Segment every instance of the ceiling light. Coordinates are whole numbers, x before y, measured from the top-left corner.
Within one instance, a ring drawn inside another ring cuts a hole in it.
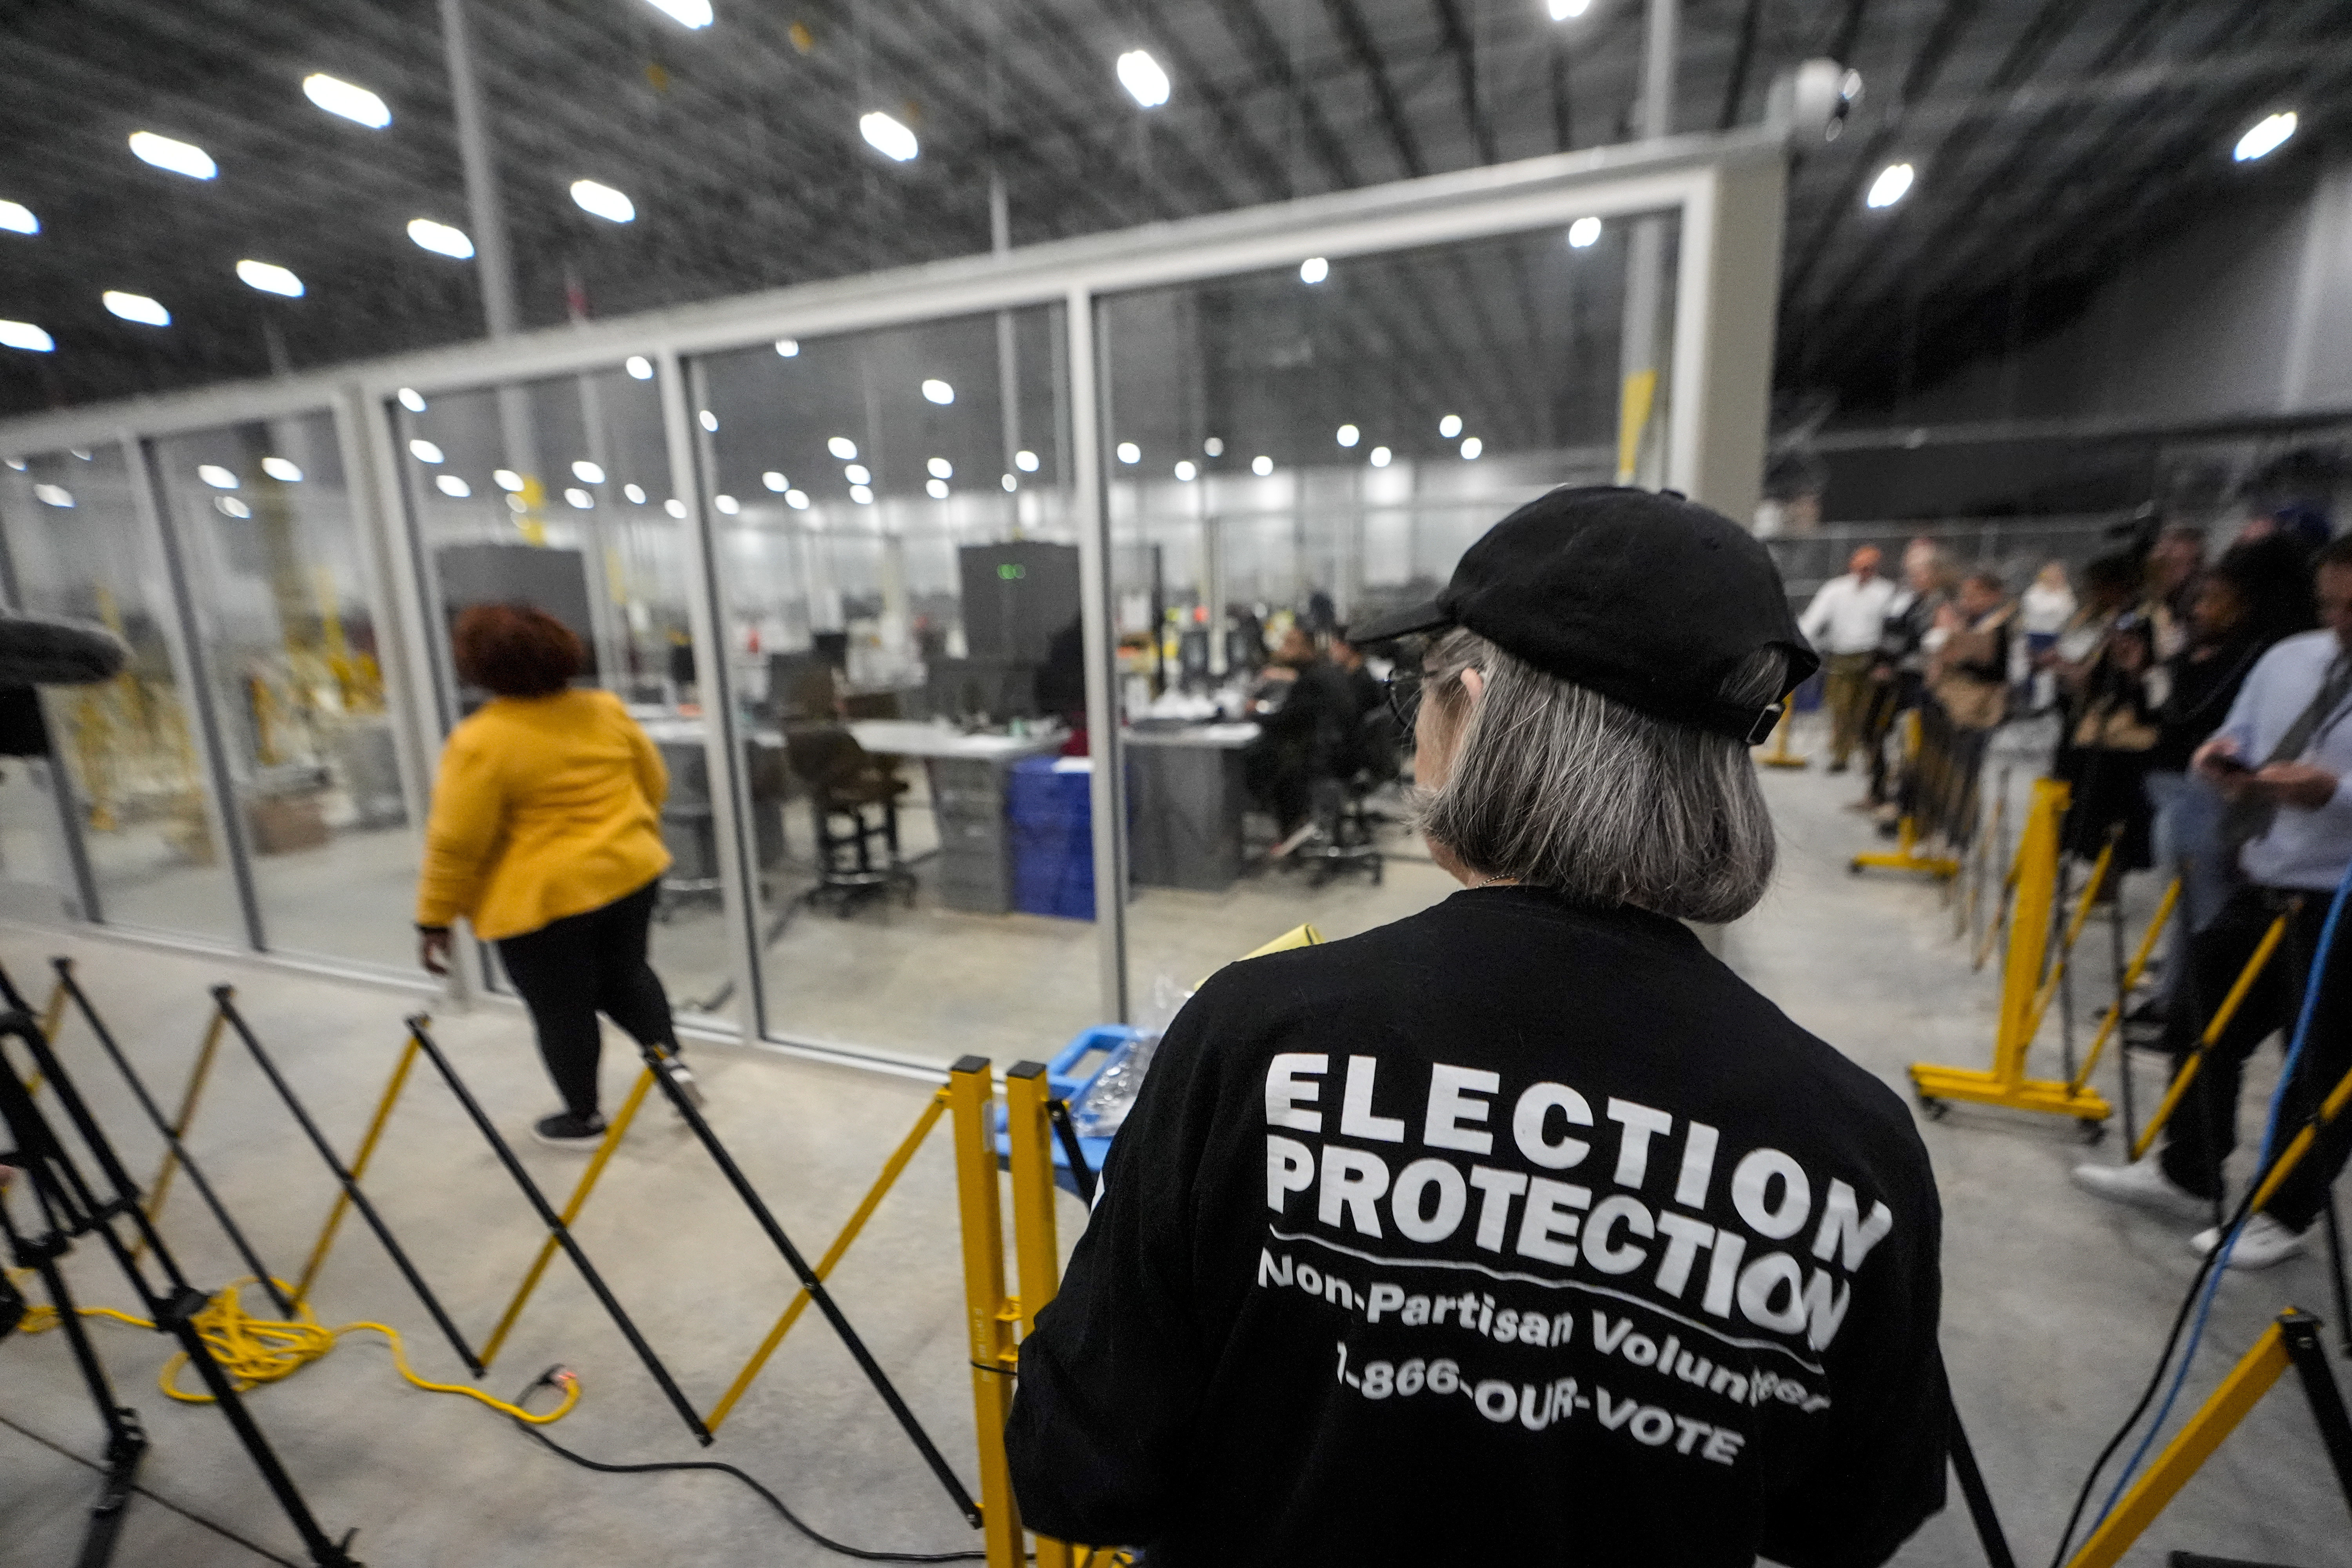
[[[499,468],[494,470],[492,476],[495,484],[503,490],[509,492],[519,492],[524,489],[524,481],[520,475],[509,468]]]
[[[470,488],[465,479],[453,474],[446,473],[436,477],[436,486],[442,493],[454,499],[467,499],[470,494]]]
[[[934,457],[929,459],[926,466],[929,472],[932,477],[942,479],[951,479],[953,475],[952,464],[947,458],[940,457]]]
[[[604,482],[606,477],[604,470],[597,464],[589,460],[582,459],[572,462],[571,468],[573,476],[584,483],[595,484]]]
[[[785,492],[789,487],[786,476],[777,470],[767,470],[761,476],[763,486],[772,492],[780,493]]]
[[[214,488],[223,489],[236,489],[240,483],[236,475],[227,468],[213,464],[203,464],[197,468],[197,477],[205,483]]]
[[[407,235],[415,245],[429,251],[458,259],[471,259],[475,254],[475,247],[471,240],[461,229],[421,216],[410,220],[406,226]]]
[[[1462,458],[1465,460],[1475,460],[1483,454],[1483,441],[1475,436],[1465,439],[1460,444],[1459,452]]]
[[[834,458],[846,461],[855,459],[858,454],[856,443],[846,437],[835,436],[828,439],[827,449]]]
[[[1018,480],[1014,475],[1008,473],[1002,476],[1001,481],[1002,487],[1008,493],[1016,491],[1018,488]]]
[[[570,193],[576,205],[585,212],[617,224],[625,224],[633,221],[636,215],[633,203],[625,194],[593,180],[581,179],[571,184]]]
[[[24,458],[12,457],[5,460],[7,467],[12,470],[21,472],[26,471],[27,465]]]
[[[1441,418],[1438,427],[1441,437],[1449,439],[1458,437],[1461,433],[1464,422],[1458,415],[1449,414]]]
[[[217,175],[217,167],[213,159],[199,147],[142,130],[130,134],[128,143],[134,155],[152,166],[200,180],[211,180]]]
[[[934,378],[925,380],[921,384],[921,392],[926,400],[937,405],[948,405],[953,403],[955,395],[952,386],[942,380]]]
[[[1213,436],[1207,438],[1203,444],[1204,454],[1212,458],[1221,457],[1223,453],[1225,445],[1222,438]]]
[[[740,501],[730,494],[721,493],[714,496],[713,504],[719,512],[728,515],[737,515],[740,510]]]
[[[570,487],[563,491],[564,498],[568,504],[576,510],[592,510],[593,503],[593,498],[587,490],[575,487]]]
[[[29,236],[40,233],[40,225],[37,216],[28,208],[13,201],[0,200],[0,229]]]
[[[1040,465],[1038,456],[1033,451],[1023,449],[1016,452],[1014,456],[1014,465],[1020,471],[1033,473],[1037,471]]]
[[[1865,206],[1875,209],[1890,206],[1903,198],[1912,186],[1915,174],[1914,166],[1907,163],[1891,164],[1880,172],[1865,196]]]
[[[791,489],[784,491],[784,498],[787,505],[797,510],[807,510],[811,504],[810,499],[805,492],[797,489]]]
[[[1588,216],[1575,220],[1567,230],[1567,242],[1572,248],[1587,248],[1598,242],[1602,231],[1602,223],[1599,217]]]
[[[64,509],[72,509],[76,503],[70,492],[62,487],[48,483],[37,483],[34,487],[34,492],[37,500],[49,506]]]
[[[1548,9],[1551,19],[1556,22],[1570,20],[1581,16],[1589,9],[1590,0],[1549,0]]]
[[[251,518],[251,508],[244,501],[235,497],[224,495],[216,497],[214,503],[217,510],[229,517],[243,520]]]
[[[869,505],[873,503],[873,492],[868,486],[862,484],[853,484],[850,488],[850,496],[853,501],[861,505]]]
[[[708,433],[716,433],[719,427],[719,418],[714,412],[709,409],[698,410],[698,419],[702,428]]]
[[[670,498],[664,501],[664,510],[667,514],[674,519],[682,520],[687,517],[687,508],[681,499]]]
[[[774,346],[777,355],[787,358],[797,357],[800,352],[800,346],[796,339],[789,338],[782,338],[776,341]]]
[[[710,0],[647,0],[653,6],[690,29],[698,29],[710,26],[715,19]]]
[[[424,413],[427,406],[426,400],[415,389],[410,387],[401,387],[396,394],[398,401],[412,413]]]
[[[1299,268],[1299,276],[1302,281],[1310,285],[1321,283],[1328,277],[1329,264],[1327,258],[1320,257],[1311,257],[1303,261]]]
[[[1251,467],[1253,473],[1260,477],[1269,476],[1273,472],[1274,465],[1272,458],[1265,455],[1258,455],[1252,459]]]
[[[1336,438],[1339,445],[1346,448],[1351,448],[1358,445],[1360,438],[1360,431],[1357,426],[1351,423],[1340,425],[1336,433]]]
[[[319,108],[372,129],[382,129],[391,124],[392,115],[381,97],[370,90],[323,74],[314,74],[305,79],[302,85],[305,95]]]
[[[849,464],[844,470],[845,479],[853,485],[869,485],[873,479],[869,471],[865,466],[857,464]]]
[[[302,469],[291,460],[276,455],[262,458],[261,468],[268,476],[283,483],[299,483],[305,478]]]
[[[1197,479],[1198,469],[1195,464],[1189,460],[1178,461],[1173,468],[1174,476],[1180,481],[1190,482]]]
[[[913,131],[888,114],[877,110],[866,113],[859,120],[859,129],[864,139],[877,151],[895,161],[904,163],[917,158],[919,145]]]
[[[639,486],[634,483],[627,483],[623,488],[624,496],[632,503],[641,505],[646,503],[647,499],[646,492]]]
[[[1369,456],[1370,465],[1376,468],[1384,468],[1390,465],[1392,455],[1389,447],[1383,446],[1374,447]]]
[[[647,357],[641,355],[632,355],[625,363],[625,370],[629,376],[641,381],[651,379],[654,374],[654,368]]]
[[[2246,132],[2236,143],[2233,153],[2234,161],[2246,162],[2262,158],[2286,142],[2297,130],[2298,117],[2293,110],[2271,114]]]
[[[926,481],[926,491],[933,500],[943,500],[949,499],[950,491],[947,481],[934,478]]]
[[[119,318],[133,322],[159,327],[168,326],[171,322],[170,312],[157,301],[147,296],[117,290],[106,290],[101,297],[102,303],[109,311]]]
[[[240,279],[256,289],[289,298],[301,298],[305,292],[305,287],[301,279],[289,269],[276,265],[248,258],[237,261],[235,271]]]
[[[1138,49],[1121,54],[1115,63],[1119,81],[1142,108],[1155,108],[1164,104],[1170,97],[1171,82],[1164,70],[1148,51]]]
[[[412,454],[418,461],[436,466],[445,460],[445,454],[437,445],[420,437],[412,439],[408,446]]]
[[[1141,455],[1139,446],[1132,441],[1119,443],[1116,449],[1117,457],[1121,463],[1131,466],[1139,463]]]

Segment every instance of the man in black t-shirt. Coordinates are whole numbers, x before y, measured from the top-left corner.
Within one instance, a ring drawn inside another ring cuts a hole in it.
[[[1937,1351],[1939,1210],[1925,1152],[1897,1096],[1796,1026],[1707,953],[1675,917],[1721,922],[1753,907],[1770,874],[1773,834],[1746,753],[1816,659],[1794,626],[1769,557],[1735,524],[1677,498],[1601,489],[1554,491],[1506,520],[1469,552],[1438,605],[1364,636],[1442,631],[1424,665],[1417,764],[1432,853],[1465,889],[1423,913],[1349,941],[1228,966],[1175,1019],[1107,1163],[1105,1191],[1058,1295],[1024,1344],[1007,1448],[1025,1522],[1058,1539],[1147,1545],[1153,1568],[1264,1563],[1419,1564],[1481,1560],[1610,1564],[1876,1565],[1942,1502],[1948,1406]]]

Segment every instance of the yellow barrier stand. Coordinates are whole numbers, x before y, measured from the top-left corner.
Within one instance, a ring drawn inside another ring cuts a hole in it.
[[[55,983],[37,1024],[44,1040],[54,1045],[67,1002],[67,991],[62,982]],[[38,1095],[43,1084],[43,1075],[37,1069],[25,1082],[29,1095]]]
[[[1866,868],[1881,868],[1925,874],[1943,880],[1957,877],[1961,868],[1958,858],[1925,855],[1918,852],[1919,838],[1915,818],[1907,813],[1899,818],[1897,847],[1892,851],[1869,851],[1853,857],[1849,869],[1856,874]],[[1916,763],[1922,752],[1918,715],[1916,710],[1906,714],[1907,750]]]
[[[984,1546],[988,1568],[1024,1568],[1024,1533],[1011,1486],[1003,1435],[1009,1414],[1016,1365],[1014,1330],[1020,1319],[1020,1303],[1005,1296],[997,1154],[990,1121],[994,1088],[988,1058],[966,1055],[950,1068],[949,1092],[953,1121],[966,1300],[969,1362],[971,1369]]]
[[[2088,1083],[2107,1041],[2116,1031],[2124,1011],[2124,1001],[2142,975],[2162,931],[2176,908],[2181,892],[2181,880],[2176,877],[2168,886],[2135,953],[2126,968],[2117,1000],[2103,1020],[2073,1081],[2078,1092]]]
[[[406,1042],[350,1169],[354,1183],[362,1178],[415,1061],[418,1047],[412,1035]],[[296,1287],[292,1298],[297,1304],[304,1302],[324,1263],[352,1204],[348,1189],[340,1189]],[[216,1027],[224,1019],[216,1009],[215,1018]]]
[[[1915,1063],[1909,1070],[1916,1094],[1931,1115],[1941,1115],[1943,1101],[1958,1100],[2071,1117],[2092,1126],[2103,1122],[2113,1111],[2102,1096],[2067,1081],[2028,1079],[2027,1058],[2038,1018],[2036,1000],[2051,932],[2048,912],[2053,905],[2059,847],[2059,824],[2068,801],[2068,787],[2061,782],[2037,779],[2020,846],[2016,914],[2011,922],[1991,1070],[1988,1071]]]
[[[2208,1050],[2218,1041],[2284,939],[2289,920],[2283,914],[2273,921],[2201,1035],[2197,1047],[2177,1071],[2159,1107],[2131,1149],[2134,1161],[2143,1158],[2197,1076]]]
[[[2298,1130],[2255,1194],[2249,1207],[2249,1213],[2261,1213],[2282,1183],[2311,1148],[2320,1128],[2333,1122],[2352,1100],[2352,1072],[2347,1072],[2323,1101],[2316,1117]]]
[[[1780,768],[1804,768],[1809,766],[1810,758],[1792,752],[1789,745],[1789,736],[1794,708],[1793,701],[1784,701],[1773,731],[1771,746],[1769,750],[1759,750],[1753,756],[1759,765]]]
[[[171,1125],[173,1142],[169,1142],[152,1184],[144,1208],[150,1222],[159,1219],[180,1163],[177,1147],[187,1136],[199,1099],[209,1079],[226,1020],[215,1009],[192,1067],[176,1114]],[[131,1249],[132,1258],[142,1257],[146,1244],[143,1233]]]
[[[1059,1260],[1055,1207],[1055,1189],[1048,1107],[1052,1099],[1045,1064],[1023,1060],[1007,1070],[1006,1102],[1020,1331],[1024,1337],[1034,1331],[1035,1316],[1058,1291]],[[1078,1559],[1070,1545],[1041,1536],[1034,1542],[1036,1568],[1073,1568]]]
[[[2112,840],[2101,851],[2063,937],[2055,957],[2034,997],[2027,1025],[2027,1039],[2034,1038],[2059,988],[2069,961],[2112,864],[2115,845]]]
[[[819,1280],[825,1280],[949,1106],[949,1091],[944,1088],[937,1092],[908,1135],[886,1163],[882,1172],[814,1268]],[[804,1287],[797,1293],[705,1421],[714,1434],[748,1388],[813,1299]]]

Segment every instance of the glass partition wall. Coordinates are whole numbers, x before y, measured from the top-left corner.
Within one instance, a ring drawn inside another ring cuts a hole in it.
[[[151,411],[72,416],[0,425],[0,584],[17,606],[107,623],[133,650],[117,681],[45,692],[55,765],[0,760],[0,910],[81,918],[415,977],[409,910],[434,753],[482,700],[454,670],[448,629],[468,605],[523,600],[565,619],[666,757],[672,780],[655,957],[686,1026],[931,1071],[963,1054],[1046,1058],[1094,1023],[1158,1020],[1212,969],[1305,921],[1335,939],[1413,911],[1451,891],[1405,819],[1412,757],[1381,719],[1380,650],[1359,670],[1344,628],[1435,589],[1485,527],[1549,485],[1607,480],[1617,468],[1629,230],[1639,213],[1664,226],[1656,405],[1636,468],[1739,515],[1754,504],[1782,174],[1778,141],[1761,134],[1335,196],[988,258],[196,395]]]

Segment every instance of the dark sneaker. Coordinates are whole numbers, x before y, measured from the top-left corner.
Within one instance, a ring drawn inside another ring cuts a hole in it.
[[[607,1125],[601,1114],[593,1113],[583,1118],[567,1110],[540,1120],[533,1125],[533,1135],[541,1142],[555,1147],[586,1151],[594,1149],[603,1140]]]

